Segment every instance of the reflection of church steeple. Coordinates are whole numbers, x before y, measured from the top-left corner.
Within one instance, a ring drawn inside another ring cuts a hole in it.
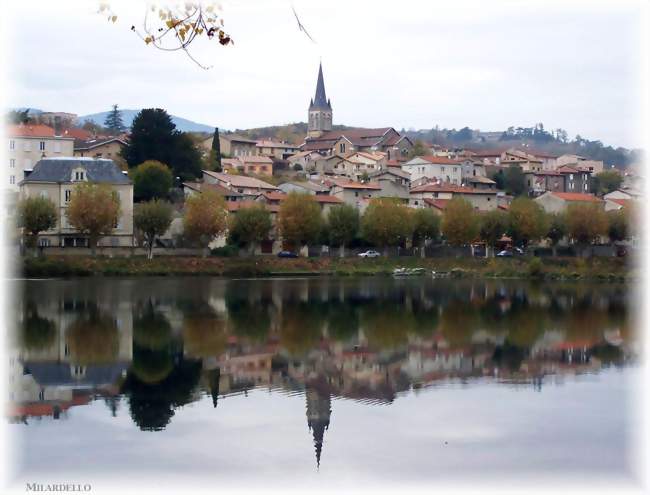
[[[329,393],[325,394],[320,394],[317,390],[308,388],[306,392],[307,412],[307,421],[309,429],[313,435],[316,456],[317,466],[319,468],[325,430],[329,429],[331,410],[331,399]]]
[[[212,398],[213,405],[216,409],[218,400],[220,381],[220,368],[216,368],[208,372],[208,377],[210,394]]]

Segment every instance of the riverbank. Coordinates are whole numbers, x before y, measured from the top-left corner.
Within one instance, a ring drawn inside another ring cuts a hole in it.
[[[45,258],[22,258],[22,276],[29,278],[84,276],[166,276],[181,275],[248,276],[263,277],[267,276],[370,275],[391,275],[394,269],[400,267],[421,267],[438,272],[446,272],[449,276],[459,278],[523,278],[557,280],[584,280],[623,281],[638,278],[638,269],[630,266],[630,261],[623,258],[594,258],[590,259],[570,258],[515,258],[511,259],[457,258],[418,258],[414,257],[366,259],[350,258],[312,258],[282,259],[274,257],[262,256],[246,258],[198,257],[160,257],[149,260],[143,257],[118,258],[67,256],[49,256]]]

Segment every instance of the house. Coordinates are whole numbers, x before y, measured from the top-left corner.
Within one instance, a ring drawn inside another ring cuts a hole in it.
[[[605,199],[605,205],[604,207],[605,211],[617,211],[622,209],[629,208],[633,205],[637,203],[634,199],[619,199],[613,198],[615,199]]]
[[[586,194],[591,191],[591,172],[585,169],[564,165],[556,169],[556,172],[558,172],[564,176],[564,192],[577,192]]]
[[[87,237],[75,230],[69,223],[65,214],[74,189],[77,184],[89,182],[109,185],[118,195],[120,202],[120,216],[116,227],[110,235],[104,237],[99,241],[98,246],[133,246],[133,186],[129,178],[112,160],[83,157],[63,157],[59,158],[46,158],[37,162],[33,171],[20,184],[20,198],[39,196],[48,198],[54,202],[57,207],[59,217],[55,227],[39,236],[39,246],[81,247],[89,246]]]
[[[215,183],[211,184],[202,182],[183,182],[183,189],[185,198],[202,192],[208,190],[215,192],[221,196],[227,201],[231,202],[243,200],[244,196],[243,194]]]
[[[261,192],[270,191],[278,191],[277,187],[253,177],[244,176],[203,170],[203,182],[207,184],[217,184],[225,188],[239,193],[243,195],[245,199],[255,199]]]
[[[621,188],[606,194],[602,198],[608,200],[615,199],[641,199],[642,195],[640,191],[630,188]]]
[[[565,154],[556,158],[555,162],[556,168],[559,168],[567,165],[589,171],[594,174],[598,174],[604,170],[604,165],[603,161],[590,160],[587,158],[579,155],[571,154]]]
[[[334,173],[338,175],[343,175],[353,180],[360,180],[362,176],[372,174],[385,168],[386,161],[386,154],[378,152],[353,152],[346,155],[344,159],[334,165]]]
[[[333,196],[327,195],[312,195],[314,200],[319,206],[324,217],[327,217],[331,208],[335,206],[343,204],[343,200]],[[288,196],[288,194],[280,192],[266,192],[260,194],[255,200],[270,205],[280,206],[281,202],[285,200]]]
[[[547,213],[556,213],[565,211],[570,204],[593,204],[604,208],[605,201],[598,198],[594,195],[590,194],[571,192],[557,192],[549,191],[534,199]]]
[[[21,124],[7,126],[6,130],[8,139],[8,153],[7,157],[9,168],[7,188],[18,193],[19,188],[18,184],[25,178],[25,173],[31,172],[35,163],[45,157],[72,157],[74,149],[74,138],[57,135],[52,127],[41,125],[28,125]]]
[[[257,155],[257,141],[234,134],[219,134],[220,150],[222,155],[233,158],[245,156],[253,156]],[[212,137],[210,137],[203,142],[209,141],[211,149]]]
[[[407,202],[408,202],[410,196],[409,194],[410,178],[409,174],[398,168],[393,167],[370,175],[370,180],[377,183],[381,187],[381,191],[378,195],[378,197],[392,197],[399,198]]]
[[[113,137],[106,138],[96,138],[85,140],[74,139],[74,156],[84,157],[85,156],[97,158],[105,158],[112,159],[119,156],[121,151],[127,144],[124,140]]]
[[[299,151],[299,146],[296,146],[289,143],[272,141],[273,140],[258,140],[256,144],[257,154],[262,156],[273,157],[279,160],[286,159],[295,154]]]
[[[312,161],[311,171],[320,175],[332,175],[337,174],[345,169],[345,166],[340,164],[345,160],[345,155],[339,153],[326,156],[320,155]]]
[[[496,183],[495,181],[484,176],[477,175],[469,177],[463,179],[464,184],[475,189],[496,190]]]
[[[431,182],[412,188],[410,191],[409,205],[413,207],[427,207],[431,204],[424,201],[425,199],[436,200],[442,199],[446,200],[450,200],[456,197],[460,197],[468,201],[476,210],[483,211],[488,211],[496,209],[498,205],[497,190],[479,189],[447,183],[435,182]]]
[[[310,181],[304,182],[286,182],[277,186],[282,192],[287,193],[293,192],[304,193],[315,195],[329,195],[329,187]]]
[[[401,169],[410,175],[412,182],[422,178],[433,179],[452,184],[459,185],[463,182],[463,166],[473,166],[473,161],[468,159],[464,160],[459,160],[436,156],[424,156],[420,157],[416,157],[402,164]]]
[[[266,156],[240,156],[238,159],[242,165],[244,174],[261,175],[273,175],[273,160]]]
[[[565,176],[559,172],[551,170],[543,170],[541,171],[530,171],[525,173],[525,182],[530,195],[534,196],[538,196],[547,191],[561,192],[565,192]]]
[[[312,162],[317,159],[322,158],[320,154],[314,151],[301,151],[286,158],[287,161],[290,167],[294,168],[296,164],[301,166],[303,170],[312,170]]]
[[[387,159],[397,159],[407,157],[413,145],[409,138],[401,135],[392,127],[371,129],[355,128],[342,131],[330,131],[324,132],[318,137],[308,137],[300,149],[304,151],[316,151],[324,155],[330,155],[335,153],[344,154],[356,151],[365,151],[369,152],[380,151],[387,153]]]
[[[518,166],[525,172],[537,172],[543,170],[543,161],[535,156],[527,152],[514,149],[505,150],[500,157],[500,164],[503,166]]]
[[[331,185],[330,195],[336,197],[344,202],[357,208],[361,208],[361,200],[376,198],[381,196],[381,186],[377,183],[370,182],[366,183],[355,182],[348,179],[330,179]]]

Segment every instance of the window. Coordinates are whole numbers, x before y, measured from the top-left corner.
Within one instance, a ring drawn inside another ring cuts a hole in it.
[[[9,148],[10,150],[14,150],[15,148],[15,142],[14,140],[10,140],[9,143]]]
[[[39,391],[38,398],[41,401],[45,400],[44,399],[44,389],[42,389]]]
[[[569,177],[572,182],[574,179],[574,178],[573,174],[570,174]]]
[[[41,151],[45,151],[45,141],[40,141],[39,144],[39,150]]]
[[[70,201],[71,197],[71,190],[65,190],[65,202],[68,203]]]
[[[587,183],[585,183],[584,186],[584,190],[587,191],[588,187]]]
[[[50,239],[46,238],[41,238],[40,240],[39,238],[38,245],[41,247],[49,247],[50,245]]]
[[[10,159],[10,168],[15,168],[15,159]]]
[[[15,177],[16,176],[12,175],[9,177],[9,181],[11,185],[14,185],[15,183]]]
[[[445,166],[441,167],[441,173],[444,173],[445,171],[445,167],[443,167]]]
[[[57,142],[54,143],[54,151],[58,153],[62,152],[61,151],[61,143],[57,141]]]
[[[84,171],[80,171],[78,170],[74,172],[75,179],[73,180],[78,181],[83,181],[84,179]]]
[[[339,151],[340,153],[344,153],[345,151],[345,143],[340,143],[339,146]]]

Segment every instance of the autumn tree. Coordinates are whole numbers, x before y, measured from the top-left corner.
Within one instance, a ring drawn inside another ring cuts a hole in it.
[[[327,221],[329,246],[340,246],[340,256],[343,257],[345,253],[345,246],[349,244],[357,235],[359,231],[360,223],[358,210],[350,205],[345,204],[334,206],[329,212]]]
[[[58,216],[56,206],[50,199],[39,196],[25,198],[19,201],[17,207],[17,226],[22,229],[26,235],[25,244],[30,247],[35,247],[37,243],[38,233],[49,230],[56,226]]]
[[[411,211],[412,223],[413,228],[412,243],[413,246],[419,246],[421,249],[421,255],[423,258],[425,254],[424,245],[427,240],[434,240],[440,235],[440,217],[429,208],[418,208]]]
[[[527,246],[529,242],[538,240],[546,235],[548,231],[548,222],[546,214],[541,206],[530,198],[520,197],[512,201],[508,210],[508,232],[515,245],[520,245]]]
[[[620,172],[616,170],[610,169],[609,170],[605,170],[595,175],[594,177],[596,185],[594,192],[601,194],[606,194],[618,189],[622,185],[623,178]]]
[[[473,207],[469,201],[459,197],[454,197],[447,205],[444,212],[441,224],[441,231],[448,243],[455,246],[462,246],[470,243],[476,239],[479,233],[479,224],[477,215]]]
[[[508,217],[506,213],[500,210],[496,209],[487,212],[482,215],[479,220],[479,232],[480,238],[486,243],[486,257],[488,257],[490,248],[492,249],[492,256],[494,253],[494,248],[499,240],[506,232],[508,228]]]
[[[311,195],[292,192],[287,195],[285,200],[281,202],[278,218],[278,224],[280,232],[284,240],[294,248],[298,248],[318,240],[320,234],[322,223],[322,219],[319,205]]]
[[[170,225],[172,220],[172,208],[169,203],[156,199],[151,201],[139,204],[135,206],[134,217],[134,227],[141,232],[146,242],[148,251],[148,259],[152,259],[155,240],[166,232]]]
[[[66,214],[69,223],[78,231],[88,237],[92,254],[95,255],[98,241],[103,237],[112,233],[118,223],[121,211],[119,196],[111,187],[103,184],[84,183],[76,186],[72,193]]]
[[[372,199],[361,220],[361,229],[363,237],[368,241],[381,248],[386,248],[389,246],[397,246],[401,245],[413,235],[413,224],[411,215],[407,206],[392,198]]]
[[[200,244],[204,249],[204,256],[207,256],[208,248],[209,244],[217,237],[225,232],[227,228],[227,212],[224,198],[214,191],[208,190],[201,193],[190,196],[185,203],[184,230],[186,236],[190,239]]]
[[[554,257],[557,253],[557,245],[566,234],[567,232],[566,216],[564,212],[558,212],[548,215],[548,230],[545,236],[550,240]]]
[[[579,245],[588,245],[594,243],[601,236],[607,235],[608,227],[608,221],[606,213],[599,204],[588,203],[575,203],[568,206],[566,215],[567,221],[567,234]]]
[[[624,241],[628,238],[630,233],[629,224],[629,216],[628,211],[624,208],[607,212],[608,222],[608,235],[612,243]]]
[[[272,227],[272,220],[269,212],[263,204],[259,203],[250,207],[239,209],[231,218],[229,225],[229,241],[230,243],[249,247],[250,253],[254,254],[257,245],[262,241],[268,238],[269,233]]]
[[[415,157],[422,156],[430,155],[431,153],[430,149],[420,140],[416,139],[411,150],[408,155],[408,158],[411,159]]]
[[[114,104],[111,111],[108,113],[104,122],[104,127],[109,131],[111,135],[118,135],[122,133],[127,129],[123,122],[120,110],[118,109],[118,105]]]
[[[161,162],[153,160],[149,160],[142,163],[133,169],[130,174],[133,181],[134,191],[134,199],[137,201],[148,201],[154,199],[160,199],[167,198],[170,190],[173,185],[173,177],[170,168]]]

